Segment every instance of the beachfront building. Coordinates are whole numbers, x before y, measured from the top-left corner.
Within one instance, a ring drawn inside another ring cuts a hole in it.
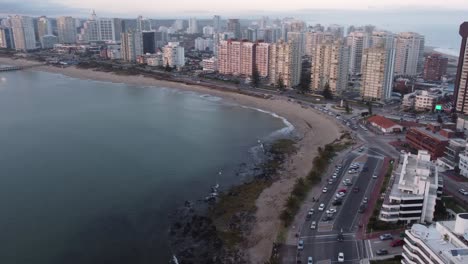
[[[460,51],[460,55],[458,61],[457,75],[455,82],[454,90],[455,102],[455,108],[456,112],[464,114],[468,114],[468,52],[468,22],[463,22],[460,26],[459,34],[461,35],[462,39]]]
[[[448,58],[443,57],[442,55],[437,53],[433,53],[426,57],[424,65],[423,77],[425,81],[440,81],[444,75],[446,75],[448,63]]]
[[[327,83],[333,95],[339,94],[346,89],[348,81],[349,52],[349,48],[345,46],[341,40],[331,41],[333,40],[324,40],[313,48],[314,52],[311,68],[311,82],[310,87],[313,92],[318,93],[322,92]]]
[[[409,264],[458,264],[463,264],[467,263],[468,257],[468,213],[463,213],[456,215],[455,220],[449,221],[441,221],[431,225],[414,224],[410,229],[405,231],[404,245],[402,254],[403,258],[402,263]]]
[[[123,60],[130,62],[135,62],[138,56],[143,54],[143,44],[142,33],[139,31],[135,31],[131,30],[129,31],[121,34],[121,56]]]
[[[4,48],[13,49],[15,48],[13,33],[12,29],[8,27],[4,27],[0,26],[0,48]]]
[[[347,39],[346,37],[347,44],[350,48],[349,70],[351,74],[356,74],[361,73],[361,69],[363,54],[364,50],[368,48],[370,43],[369,36],[368,32],[359,31],[355,31],[348,34]]]
[[[13,36],[15,48],[17,50],[25,51],[30,50],[36,49],[36,44],[34,28],[33,21],[32,17],[26,16],[21,16],[15,15],[17,16],[12,17],[11,22]]]
[[[422,72],[424,64],[424,36],[417,33],[411,32],[402,32],[397,35],[396,40],[395,47],[396,51],[395,64],[395,74],[400,75],[407,75],[414,76]]]
[[[270,83],[276,85],[281,82],[283,83],[285,87],[291,88],[298,85],[300,82],[300,77],[302,66],[302,62],[298,46],[296,42],[292,41],[285,42],[281,40],[276,43],[271,45],[270,48],[269,77]]]
[[[37,32],[39,39],[46,35],[53,35],[52,26],[51,20],[45,16],[42,16],[37,19]]]
[[[300,32],[294,31],[293,32],[289,32],[287,33],[287,37],[288,41],[294,41],[298,46],[298,48],[301,58],[304,54],[305,56],[305,36],[304,32]]]
[[[305,35],[305,55],[310,56],[312,59],[316,52],[316,47],[324,41],[333,41],[335,38],[333,34],[329,32],[324,32],[318,31],[316,32],[307,32]]]
[[[270,52],[270,48],[271,44],[267,43],[259,42],[261,43],[256,43],[255,48],[255,66],[258,73],[260,77],[266,78],[268,76],[269,72],[269,64],[270,58],[269,60]]]
[[[179,68],[184,66],[185,64],[185,54],[184,47],[180,46],[178,42],[170,42],[165,46],[163,48],[163,60],[164,66],[169,65],[167,66]]]
[[[375,101],[385,101],[390,99],[392,90],[393,80],[394,53],[390,50],[381,45],[381,46],[369,48],[365,49],[362,58],[362,73],[361,96],[364,100]]]
[[[265,69],[268,69],[268,58],[269,44],[248,42],[247,40],[241,41],[233,40],[223,40],[219,41],[218,50],[218,69],[219,73],[223,74],[248,77],[252,76],[255,66],[261,76],[267,76],[268,74]]]
[[[57,26],[59,43],[64,44],[71,44],[76,43],[76,32],[75,19],[69,16],[62,16],[57,18]]]
[[[431,162],[431,156],[429,152],[425,150],[419,150],[417,155],[407,153],[403,154],[402,161],[395,173],[395,180],[389,195],[386,196],[379,215],[379,220],[387,222],[422,223],[431,223],[434,216],[436,201],[441,194],[442,188],[442,183],[438,173],[438,169],[435,163]]]

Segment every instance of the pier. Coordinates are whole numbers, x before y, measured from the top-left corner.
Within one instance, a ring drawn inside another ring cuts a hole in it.
[[[35,64],[37,65],[20,66],[12,66],[4,67],[0,67],[0,72],[16,71],[21,70],[27,69],[43,65],[41,64]]]

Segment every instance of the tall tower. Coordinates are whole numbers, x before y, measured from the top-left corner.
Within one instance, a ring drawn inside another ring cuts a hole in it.
[[[139,31],[135,31],[131,30],[129,31],[121,34],[121,48],[122,58],[126,61],[136,61],[137,56],[138,56],[143,54],[143,40],[142,33]]]
[[[361,72],[361,63],[364,49],[369,48],[369,36],[367,32],[355,31],[350,33],[347,37],[347,44],[350,49],[350,60],[349,69],[351,74],[356,74]]]
[[[213,25],[214,33],[218,33],[221,32],[221,19],[219,15],[215,15],[213,18]]]
[[[31,50],[36,48],[36,43],[34,30],[33,19],[27,16],[14,16],[11,20],[15,49],[24,51]]]
[[[362,61],[362,73],[361,96],[363,99],[373,101],[383,101],[387,100],[391,97],[393,78],[394,57],[394,53],[392,49],[384,45],[378,45],[378,46],[370,48],[364,50]]]
[[[424,36],[418,34],[413,32],[403,32],[397,35],[395,46],[396,50],[395,69],[395,73],[398,75],[416,75],[422,71],[424,63],[424,59],[423,55],[424,49]]]
[[[300,77],[302,66],[300,53],[299,46],[296,42],[292,41],[286,42],[281,40],[276,43],[271,45],[269,58],[270,60],[269,66],[270,68],[269,73],[270,83],[277,84],[279,81],[281,79],[285,86],[291,88],[298,85],[300,82]]]
[[[197,34],[198,32],[198,22],[196,18],[193,17],[189,19],[189,26],[187,30],[189,34]]]
[[[459,33],[462,38],[459,58],[458,63],[457,73],[455,83],[455,89],[454,93],[455,97],[455,110],[460,113],[468,114],[468,97],[468,44],[468,22],[465,22],[460,25]]]
[[[72,17],[68,16],[57,17],[57,23],[58,33],[59,43],[71,44],[76,42],[76,32],[75,21]]]
[[[229,32],[233,32],[236,39],[240,39],[241,37],[241,32],[239,19],[229,19],[228,22],[227,27]]]

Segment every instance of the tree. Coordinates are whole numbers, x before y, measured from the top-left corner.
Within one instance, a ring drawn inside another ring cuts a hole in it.
[[[279,90],[284,91],[285,89],[285,87],[284,82],[282,77],[280,76],[278,79],[277,84],[278,85],[276,85]]]
[[[172,69],[167,61],[165,68],[165,71],[170,72],[172,71]]]
[[[453,123],[457,123],[457,121],[458,117],[456,113],[452,113],[451,116],[451,120]]]
[[[438,114],[437,117],[437,122],[439,123],[443,123],[443,120],[440,114]]]
[[[302,74],[301,77],[300,83],[298,87],[299,92],[301,93],[305,93],[309,91],[310,87],[310,78],[308,74]]]
[[[366,103],[368,104],[368,111],[369,115],[372,115],[372,103],[370,102]]]
[[[256,88],[260,83],[260,77],[257,67],[254,65],[252,73],[252,82],[251,82],[253,87]]]
[[[351,111],[351,109],[350,109],[348,101],[345,101],[345,109],[347,114],[349,114]]]
[[[324,87],[323,94],[324,98],[327,99],[331,99],[329,100],[333,99],[333,95],[331,91],[330,87],[328,83],[326,83]]]

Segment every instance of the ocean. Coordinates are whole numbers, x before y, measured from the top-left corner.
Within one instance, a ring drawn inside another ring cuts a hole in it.
[[[219,182],[222,190],[246,180],[245,165],[256,161],[255,149],[259,149],[257,140],[268,141],[274,135],[285,131],[287,123],[271,114],[228,103],[218,97],[162,87],[143,87],[76,79],[56,74],[32,71],[0,72],[0,263],[28,264],[99,263],[167,263],[171,252],[166,243],[171,212],[188,200],[204,199],[214,182]]]

